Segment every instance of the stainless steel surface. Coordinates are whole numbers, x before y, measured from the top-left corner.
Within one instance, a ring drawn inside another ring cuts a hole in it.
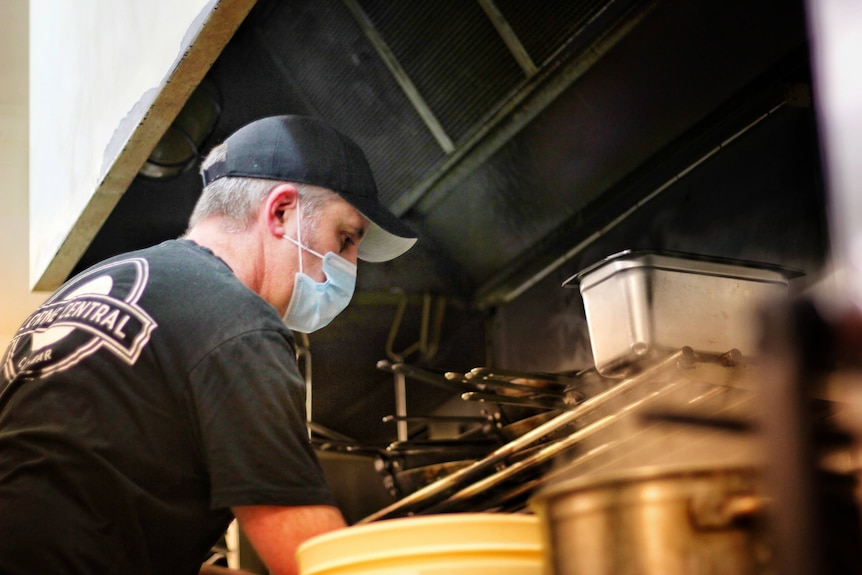
[[[582,399],[583,395],[576,390],[579,381],[577,377],[555,376],[551,374],[519,372],[500,372],[486,368],[476,368],[465,374],[449,371],[445,372],[401,362],[391,362],[387,360],[377,361],[377,368],[404,377],[459,393],[463,400],[530,407],[549,410],[561,409]],[[403,425],[407,417],[406,413],[397,413],[394,420]],[[396,407],[403,405],[406,411],[403,395],[396,393]],[[402,385],[395,390],[404,392],[407,388]],[[566,383],[572,389],[567,391]]]
[[[514,382],[519,381],[525,381],[534,382],[534,385],[549,384],[555,384],[564,386],[580,382],[580,378],[576,375],[569,375],[553,373],[524,371],[518,370],[504,369],[492,367],[476,367],[465,374],[465,378],[472,380],[492,380],[494,381],[505,380]]]
[[[507,379],[488,377],[474,377],[469,373],[464,376],[462,381],[483,391],[488,391],[496,389],[513,391],[531,395],[536,395],[562,398],[565,394],[565,386],[552,382],[534,379],[521,378]]]
[[[758,491],[756,469],[694,468],[643,470],[603,480],[578,481],[560,484],[531,502],[542,523],[546,541],[546,561],[554,575],[753,575],[761,573],[767,549],[763,541],[764,533],[754,520],[762,515],[763,503]]]
[[[403,418],[396,421],[397,437],[399,441],[405,441],[409,438],[407,421],[403,419],[407,414],[407,399],[406,382],[404,373],[394,372],[394,388],[396,416]]]
[[[539,413],[504,425],[501,425],[498,421],[500,435],[510,441],[516,439],[522,435],[560,415],[561,411],[543,411]],[[556,435],[562,431],[558,430],[551,435]]]
[[[434,422],[465,423],[485,423],[489,422],[489,418],[480,416],[406,416],[388,415],[383,417],[383,422],[394,422],[398,421],[419,422],[430,423]]]
[[[724,353],[733,348],[740,350],[743,355],[753,355],[757,350],[756,333],[753,313],[759,305],[786,295],[789,278],[799,275],[797,271],[764,264],[684,254],[626,251],[609,257],[575,275],[564,283],[565,287],[578,287],[583,299],[596,369],[606,377],[623,377],[639,362],[652,360],[658,355],[687,346],[699,353]]]
[[[684,375],[687,371],[703,367],[707,364],[692,365],[683,355],[674,371],[674,377],[661,386],[641,391],[636,398],[627,400],[623,407],[615,407],[611,401],[595,414],[590,424],[578,422],[570,428],[582,439],[562,457],[557,456],[553,467],[545,469],[539,477],[521,476],[501,491],[490,505],[506,506],[525,502],[525,498],[553,485],[592,473],[603,473],[610,469],[632,467],[631,453],[645,454],[652,460],[657,452],[676,461],[686,460],[679,453],[680,442],[700,445],[697,450],[709,453],[711,448],[703,443],[703,434],[692,434],[681,426],[664,430],[658,434],[648,435],[642,430],[616,429],[628,419],[620,414],[620,410],[630,411],[649,426],[649,419],[642,418],[652,411],[650,400],[659,400],[679,390],[686,390],[684,403],[690,408],[714,402],[715,398],[722,397],[721,407],[712,406],[711,413],[723,413],[735,407],[734,401],[727,401],[729,389],[714,381],[700,386]],[[454,502],[466,495],[479,495],[474,488],[482,483],[486,487],[499,486],[511,471],[506,468],[462,490],[447,501]],[[549,443],[512,465],[531,465],[543,456],[541,452]],[[644,387],[649,382],[643,381],[639,386]],[[723,464],[728,464],[724,458],[720,458]],[[732,465],[740,465],[736,459]],[[629,393],[639,391],[633,388]],[[722,383],[726,378],[719,378]]]
[[[442,463],[416,467],[394,472],[384,481],[384,485],[397,497],[402,497],[446,476],[473,463],[473,460],[455,460]]]
[[[683,354],[678,352],[645,369],[637,376],[621,381],[616,385],[593,397],[588,398],[578,405],[545,423],[538,426],[500,447],[475,463],[423,488],[364,518],[361,523],[371,522],[387,518],[416,512],[442,500],[455,491],[486,475],[498,465],[517,453],[527,448],[551,434],[572,424],[579,418],[594,412],[655,376],[674,366]]]
[[[501,405],[509,405],[525,407],[548,410],[557,410],[565,408],[566,405],[562,398],[535,395],[528,397],[495,393],[475,391],[461,393],[461,398],[468,401],[474,401],[484,403],[491,403]]]
[[[433,481],[360,521],[364,523],[401,516],[461,512],[536,512],[543,521],[548,572],[557,575],[782,575],[805,570],[775,570],[780,558],[798,557],[810,566],[816,538],[825,541],[831,556],[816,573],[850,575],[858,564],[859,516],[852,494],[855,483],[845,470],[829,471],[808,494],[807,503],[821,504],[828,523],[815,522],[801,530],[793,510],[806,510],[799,500],[776,514],[774,495],[786,499],[788,489],[775,489],[776,470],[799,469],[797,453],[786,451],[801,442],[792,436],[766,458],[761,450],[765,427],[776,429],[775,420],[787,417],[774,376],[763,378],[763,362],[733,350],[723,353],[697,353],[686,346],[666,358],[639,365],[638,375],[621,380],[606,379],[609,388],[558,414],[542,416],[549,419],[475,461],[429,468],[430,477],[420,470],[416,474]],[[787,532],[787,526],[813,540],[792,539],[801,552],[777,553],[771,537]],[[764,400],[780,408],[764,422],[761,412]],[[579,378],[603,379],[591,370],[579,374],[567,387],[580,385]],[[488,374],[478,369],[465,383]],[[788,525],[773,530],[776,517]],[[775,456],[786,460],[786,465],[774,466]],[[789,489],[800,482],[784,480]],[[807,335],[819,341],[817,329]],[[817,399],[823,407],[830,401]],[[762,385],[772,388],[765,395]]]
[[[432,370],[400,362],[391,362],[387,360],[379,360],[376,365],[377,369],[395,374],[401,374],[415,380],[428,384],[443,388],[450,391],[461,392],[465,390],[463,386],[455,380],[445,377],[443,373],[439,373]]]
[[[640,409],[646,404],[672,391],[679,382],[673,382],[658,390],[650,392],[646,396],[629,403],[618,410],[570,433],[559,439],[542,446],[533,453],[495,473],[478,481],[456,493],[447,500],[446,504],[457,504],[481,495],[488,490],[531,469],[548,462],[562,455],[569,449],[584,441],[584,439],[613,425],[620,419]]]
[[[729,376],[719,377],[712,371],[703,382],[702,370],[709,363],[693,359],[688,350],[681,350],[677,361],[638,379],[640,383],[613,401],[606,401],[600,409],[577,419],[569,426],[530,449],[530,453],[521,453],[517,460],[508,460],[506,466],[451,495],[447,500],[433,507],[434,511],[469,508],[500,504],[564,479],[628,465],[642,465],[644,461],[673,459],[685,460],[691,456],[679,444],[691,443],[693,450],[705,452],[717,462],[728,463],[723,451],[736,452],[734,463],[743,460],[746,451],[736,449],[736,442],[729,448],[719,451],[714,447],[725,443],[723,437],[707,442],[703,433],[694,433],[679,420],[673,425],[656,425],[651,415],[658,413],[668,414],[668,405],[677,406],[678,412],[701,423],[707,413],[716,421],[739,420],[750,402],[751,392],[726,385]],[[719,369],[740,375],[739,365],[719,365]],[[506,491],[489,504],[487,494],[502,490]],[[637,461],[633,461],[631,454],[638,454]],[[710,426],[705,429],[723,429]],[[700,455],[698,461],[706,459]]]

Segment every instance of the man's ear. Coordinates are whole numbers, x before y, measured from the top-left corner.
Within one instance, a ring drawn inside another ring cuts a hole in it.
[[[296,220],[295,216],[298,203],[298,192],[295,186],[288,183],[276,185],[269,193],[264,203],[263,212],[269,232],[278,237],[281,237],[288,233],[293,233]]]

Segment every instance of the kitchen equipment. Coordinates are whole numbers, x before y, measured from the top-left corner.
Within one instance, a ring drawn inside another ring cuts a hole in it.
[[[395,498],[403,497],[464,468],[472,464],[480,457],[484,457],[501,444],[493,441],[505,438],[512,440],[558,416],[559,412],[548,411],[496,428],[491,436],[467,438],[459,438],[455,440],[440,440],[397,442],[391,444],[377,456],[375,467],[383,477],[383,484]],[[562,430],[557,430],[536,441],[537,446],[562,436]],[[519,460],[528,455],[529,449],[513,454],[509,459],[509,464]],[[467,460],[463,457],[474,457]]]
[[[505,425],[499,428],[499,432],[506,440],[510,441],[520,437],[527,432],[555,418],[560,415],[560,411],[543,411],[539,413],[513,422]],[[555,437],[559,437],[562,433],[561,429],[550,433],[544,438],[538,440],[537,442],[541,442]]]
[[[458,460],[441,463],[421,466],[397,471],[384,478],[384,486],[396,497],[402,497],[455,472],[473,463],[473,460]]]
[[[407,462],[413,459],[421,464],[430,463],[435,463],[471,457],[482,457],[500,445],[500,441],[494,437],[477,437],[469,440],[455,439],[432,439],[424,440],[420,439],[404,441],[394,441],[387,445],[385,452],[390,459],[399,459]],[[407,465],[403,468],[408,468],[416,465]]]
[[[577,382],[577,378],[561,375],[538,372],[533,373],[499,369],[487,367],[478,367],[471,370],[462,376],[447,372],[446,377],[452,379],[460,376],[466,382],[484,390],[488,388],[497,388],[532,392],[541,391],[549,394],[562,395],[567,385]]]
[[[532,372],[481,366],[472,369],[465,375],[469,379],[481,379],[485,378],[493,380],[505,380],[514,381],[525,380],[535,382],[534,385],[551,384],[556,384],[564,386],[578,381],[577,375],[571,376],[563,374],[544,372]]]
[[[599,414],[600,419],[589,427],[593,430],[598,430],[610,425],[617,419],[619,415],[602,413],[607,404],[624,398],[628,393],[636,390],[658,378],[662,379],[667,371],[673,371],[684,355],[681,351],[665,358],[631,378],[622,381],[547,420],[491,452],[481,459],[410,494],[398,501],[362,519],[360,523],[368,523],[412,513],[420,512],[440,503],[462,490],[474,485],[477,480],[494,481],[494,475],[503,480],[509,479],[507,462],[516,455],[538,443],[547,444],[548,450],[543,446],[535,456],[530,457],[529,465],[542,465],[550,455],[558,455],[560,450],[570,447],[591,430],[582,430],[566,435],[556,442],[546,442],[547,438],[569,428],[583,417]],[[649,394],[651,396],[662,394],[660,390]],[[487,474],[493,471],[497,471],[491,477]],[[519,467],[527,467],[519,462]]]
[[[543,553],[538,518],[527,514],[463,513],[394,519],[366,525],[355,526],[318,536],[303,543],[297,553],[300,575],[405,575],[410,574],[435,575],[449,575],[453,573],[469,573],[473,575],[541,575],[543,571]]]
[[[509,395],[500,393],[490,393],[489,392],[466,392],[461,394],[461,398],[468,401],[487,402],[491,403],[517,406],[548,410],[559,410],[566,407],[565,401],[561,398],[539,394],[533,394],[530,396]]]
[[[366,444],[353,441],[321,440],[311,440],[315,449],[323,452],[346,453],[371,457],[386,461],[385,466],[398,470],[444,462],[484,456],[499,445],[499,440],[494,437],[477,437],[469,440],[448,439],[428,440],[396,441],[385,444]]]
[[[489,412],[483,412],[483,415],[475,416],[407,416],[403,418],[393,415],[387,415],[382,418],[382,422],[391,422],[403,419],[409,422],[429,423],[438,422],[445,422],[469,424],[478,424],[459,435],[457,439],[468,442],[478,438],[494,438],[503,442],[513,440],[541,424],[559,415],[559,411],[543,410],[539,413],[511,421],[499,411]]]
[[[758,472],[755,468],[687,467],[647,468],[626,471],[600,478],[578,478],[552,486],[533,498],[530,503],[541,523],[547,562],[555,575],[751,575],[761,573],[768,555],[761,521],[764,503],[757,490]]]
[[[446,377],[445,372],[434,370],[430,368],[399,362],[392,362],[388,360],[379,360],[376,364],[377,369],[394,374],[400,374],[424,383],[436,386],[449,391],[461,392],[465,390],[462,384],[452,381]],[[475,389],[472,386],[468,389]]]
[[[556,430],[548,441],[538,442],[531,447],[517,452],[517,456],[508,458],[506,464],[492,474],[477,480],[448,496],[446,500],[432,507],[434,511],[446,511],[453,508],[462,509],[472,500],[483,499],[488,492],[509,486],[509,491],[497,497],[495,502],[501,503],[521,497],[528,492],[545,485],[560,473],[568,474],[578,465],[588,464],[612,452],[623,452],[622,443],[640,442],[638,434],[622,433],[615,428],[629,417],[640,412],[647,406],[681,388],[683,383],[672,378],[656,389],[650,389],[631,397],[638,386],[649,383],[650,377],[638,377],[625,381],[615,390],[586,401],[581,407],[565,413],[579,413],[586,417],[580,417],[569,426]],[[617,405],[609,411],[605,403],[620,393],[630,396],[624,405]],[[584,447],[588,439],[603,436],[597,445],[573,455],[572,448]],[[554,459],[561,461],[564,454],[569,454],[570,461],[560,469],[551,470],[547,467]],[[691,404],[698,404],[699,398],[689,397]],[[665,367],[671,367],[672,363],[665,360]],[[682,358],[682,354],[678,353],[671,358]],[[538,477],[534,477],[537,470],[543,474]],[[625,394],[622,388],[629,388],[629,393]],[[653,375],[659,375],[653,367]]]
[[[506,442],[511,441],[558,416],[560,412],[545,411],[507,424],[499,413],[473,417],[457,416],[409,416],[402,418],[393,415],[385,416],[383,421],[394,421],[401,419],[420,421],[445,421],[479,423],[483,425],[455,438],[443,439],[417,439],[405,441],[394,441],[387,444],[363,444],[355,440],[314,436],[312,442],[316,450],[323,453],[338,453],[369,457],[373,460],[374,467],[381,476],[384,487],[394,498],[403,497],[472,464],[476,460],[484,457]],[[560,438],[562,430],[548,432],[545,437],[534,440],[538,444]]]
[[[563,287],[579,287],[583,299],[595,364],[600,374],[607,377],[623,377],[642,364],[670,351],[675,351],[687,346],[702,354],[719,354],[735,348],[745,355],[754,355],[757,344],[752,315],[756,307],[767,301],[786,295],[789,280],[803,274],[797,270],[768,264],[672,252],[650,251],[624,251],[609,257],[583,270],[564,282]]]

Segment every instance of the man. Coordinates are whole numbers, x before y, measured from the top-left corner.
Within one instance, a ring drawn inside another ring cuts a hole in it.
[[[347,305],[354,288],[357,259],[385,261],[404,253],[416,241],[410,229],[379,204],[373,176],[359,147],[319,120],[291,115],[261,119],[239,130],[211,153],[202,169],[205,186],[184,238],[107,260],[68,281],[25,321],[6,351],[0,383],[0,574],[111,573],[194,574],[234,516],[272,574],[295,573],[295,548],[308,537],[345,526],[306,436],[303,380],[297,368],[291,329],[308,333],[325,325]]]

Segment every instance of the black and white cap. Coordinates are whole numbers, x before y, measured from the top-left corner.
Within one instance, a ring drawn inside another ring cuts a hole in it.
[[[285,115],[260,119],[241,128],[228,138],[225,159],[210,166],[202,172],[205,186],[222,177],[231,176],[263,178],[315,185],[333,190],[360,212],[371,224],[359,246],[358,257],[364,261],[379,262],[391,260],[408,251],[417,241],[415,232],[379,202],[377,189],[371,169],[363,152],[355,143],[320,119],[302,116]]]

